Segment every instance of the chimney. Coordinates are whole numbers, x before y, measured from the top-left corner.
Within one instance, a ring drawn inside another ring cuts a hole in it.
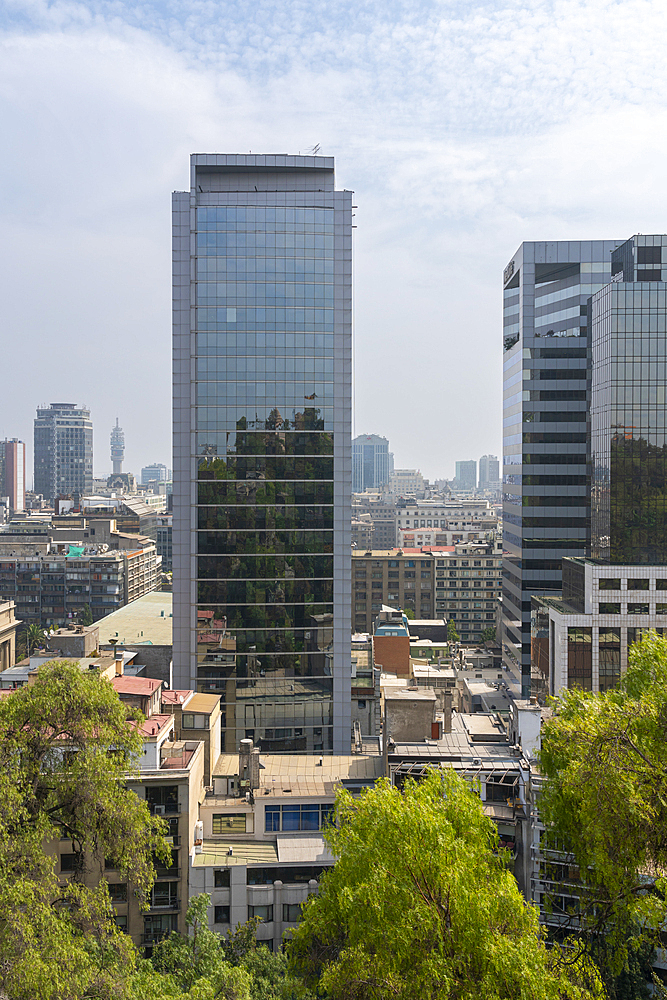
[[[260,784],[260,748],[252,748],[250,755],[250,789],[258,789]]]
[[[115,656],[115,676],[122,676],[124,672],[123,655],[122,650],[115,650],[114,654]]]
[[[450,690],[443,691],[443,734],[447,734],[452,732],[452,700],[453,696]]]
[[[253,743],[252,739],[247,738],[240,740],[239,751],[239,783],[241,789],[250,788],[251,772],[251,754],[253,750]]]

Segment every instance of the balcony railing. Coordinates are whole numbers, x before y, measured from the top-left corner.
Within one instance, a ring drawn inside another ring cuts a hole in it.
[[[171,912],[180,912],[180,900],[176,900],[168,903],[161,903],[151,902],[150,907],[150,911]]]

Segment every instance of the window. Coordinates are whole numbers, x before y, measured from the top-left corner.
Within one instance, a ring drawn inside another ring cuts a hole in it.
[[[113,902],[127,902],[127,885],[120,883],[113,883],[108,885],[109,896]]]
[[[214,884],[215,888],[228,888],[230,885],[230,870],[228,869],[216,870],[214,872]]]
[[[114,914],[113,918],[116,925],[122,932],[127,932],[127,915]]]
[[[60,864],[61,872],[74,872],[77,868],[77,864],[78,854],[61,854],[60,859]]]
[[[301,903],[283,903],[283,922],[292,923],[296,923],[300,919],[301,911]]]
[[[230,905],[216,905],[214,908],[214,922],[217,924],[226,924],[230,923]]]
[[[667,604],[662,603],[658,603],[656,606],[656,614],[663,615],[667,614]]]
[[[579,687],[585,690],[592,690],[592,627],[568,627],[568,687]]]
[[[430,579],[431,574],[427,571],[422,570],[421,573],[421,579]]]
[[[219,836],[231,833],[238,833],[253,832],[247,827],[252,825],[246,822],[250,814],[242,813],[240,814],[213,814],[212,819],[212,836]]]
[[[598,612],[600,615],[611,614],[620,614],[620,604],[616,603],[599,603],[598,608]]]
[[[208,716],[203,714],[187,713],[182,713],[182,718],[181,725],[183,729],[207,729],[207,724]]]
[[[397,560],[389,560],[387,564],[389,568],[398,568],[399,566],[399,561]]]
[[[627,579],[627,590],[649,590],[649,579]]]
[[[600,578],[598,581],[598,589],[603,590],[621,590],[621,582],[619,578]]]
[[[322,829],[328,821],[333,809],[333,804],[309,804],[269,805],[265,806],[265,832],[291,832],[317,830]]]
[[[151,906],[155,908],[164,907],[175,907],[178,902],[178,891],[179,883],[175,881],[169,882],[156,882],[153,887],[151,894]]]
[[[273,921],[273,905],[248,905],[248,919],[255,917],[259,918],[260,921],[268,923]]]
[[[247,868],[247,885],[271,885],[278,880],[286,884],[306,884],[311,880],[319,881],[323,871],[331,870],[326,866],[301,866],[285,868],[276,867],[258,868]]]
[[[648,603],[629,603],[627,606],[627,614],[649,614],[649,607]]]
[[[150,786],[146,788],[146,800],[149,806],[151,813],[155,815],[161,815],[179,812],[178,795],[178,785],[170,785],[168,786]]]
[[[405,566],[409,568],[415,568],[416,564],[417,563],[413,560],[408,560],[405,562]]]
[[[366,708],[366,701],[364,700],[358,700],[357,705],[358,709],[361,710],[365,710]]]
[[[667,579],[662,578],[658,578],[656,581],[656,590],[667,590]]]

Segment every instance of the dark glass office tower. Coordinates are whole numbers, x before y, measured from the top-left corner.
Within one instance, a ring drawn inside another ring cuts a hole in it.
[[[561,558],[586,555],[590,532],[589,482],[587,470],[587,443],[589,339],[587,333],[587,302],[611,277],[611,253],[621,241],[609,241],[539,242],[522,244],[504,271],[504,469],[503,652],[507,663],[521,670],[524,697],[530,693],[530,619],[532,594],[553,594],[561,591]]]
[[[93,429],[89,410],[72,403],[52,403],[47,407],[38,407],[34,427],[34,491],[52,502],[58,495],[70,495],[78,501],[82,495],[92,493],[93,467]]]
[[[667,235],[637,235],[622,244],[612,255],[612,281],[591,298],[592,360],[591,395],[592,529],[591,556],[616,564],[667,564],[667,430],[665,426],[665,384],[667,372]]]
[[[196,155],[191,158],[191,191],[174,194],[174,541],[174,685],[222,695],[224,750],[236,751],[241,738],[250,737],[265,751],[350,753],[350,650],[351,326],[351,192],[336,191],[332,157]]]

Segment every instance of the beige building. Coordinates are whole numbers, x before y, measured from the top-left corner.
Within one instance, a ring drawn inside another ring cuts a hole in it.
[[[338,785],[357,793],[374,783],[382,772],[382,758],[376,755],[320,756],[263,755],[246,739],[239,754],[222,754],[213,771],[213,791],[203,800],[201,812],[203,844],[195,848],[190,879],[190,894],[210,893],[209,925],[220,933],[255,916],[261,919],[256,938],[274,950],[281,948],[283,932],[297,923],[303,901],[316,889],[319,877],[334,861],[324,842],[321,831],[329,818]]]
[[[16,620],[15,613],[15,606],[13,601],[8,601],[4,602],[0,602],[0,672],[14,666],[16,653],[15,646],[16,630],[20,622]]]
[[[411,611],[415,617],[434,618],[435,559],[429,551],[392,549],[367,552],[352,551],[353,602],[353,632],[372,632],[373,622],[383,604]]]

